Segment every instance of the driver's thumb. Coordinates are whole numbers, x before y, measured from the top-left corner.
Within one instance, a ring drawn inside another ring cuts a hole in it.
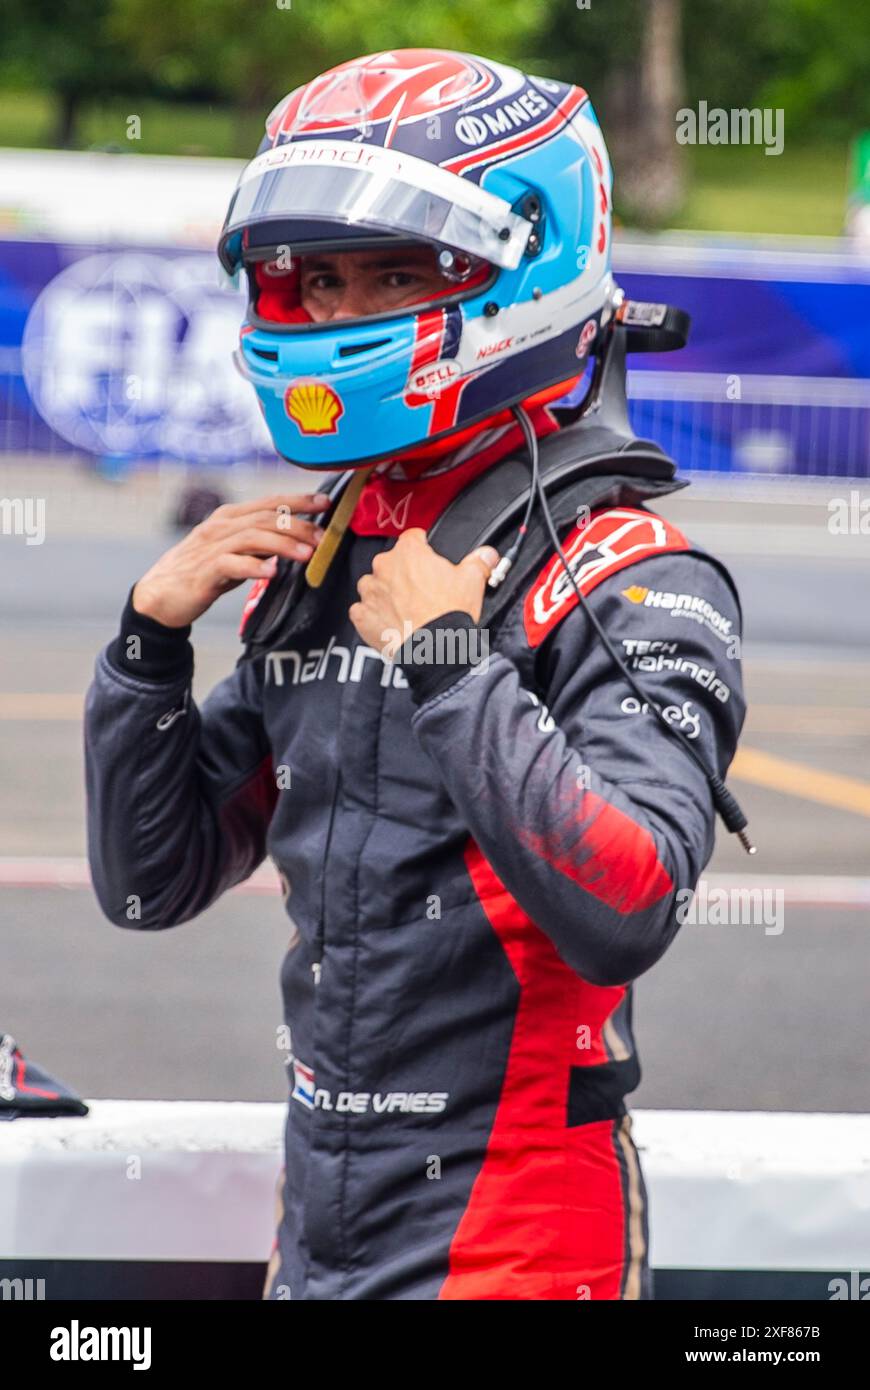
[[[464,559],[463,564],[472,561],[478,561],[482,562],[486,569],[488,576],[499,562],[499,553],[495,548],[489,545],[485,545],[469,553]]]

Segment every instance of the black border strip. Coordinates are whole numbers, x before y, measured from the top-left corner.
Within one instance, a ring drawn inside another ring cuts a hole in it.
[[[261,1299],[267,1265],[256,1262],[130,1261],[76,1260],[0,1260],[0,1279],[43,1280],[45,1301],[110,1300],[178,1301],[195,1300],[247,1301]],[[653,1291],[656,1301],[775,1300],[830,1301],[829,1281],[849,1276],[841,1271],[711,1270],[661,1269],[653,1271]],[[7,1300],[5,1284],[0,1291],[0,1304]]]

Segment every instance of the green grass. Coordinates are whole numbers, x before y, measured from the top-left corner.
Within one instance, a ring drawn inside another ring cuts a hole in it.
[[[835,235],[842,231],[847,177],[847,151],[845,145],[811,146],[792,145],[787,139],[782,155],[766,156],[762,147],[698,147],[688,151],[692,175],[685,207],[673,218],[673,226],[691,230]],[[77,143],[79,148],[113,145],[142,154],[193,154],[211,156],[251,157],[262,133],[262,121],[229,108],[138,101],[132,99],[90,106],[81,114]],[[56,116],[50,99],[42,94],[0,92],[0,146],[51,147]],[[128,116],[141,117],[141,140],[127,140]]]
[[[250,157],[263,133],[263,119],[244,115],[230,107],[152,102],[131,98],[108,103],[93,104],[83,110],[78,121],[76,148],[83,149],[111,145],[140,154],[192,154],[208,156]],[[51,148],[54,144],[56,114],[51,100],[43,94],[0,92],[0,146]],[[134,115],[140,117],[141,139],[128,139],[128,118]]]
[[[700,147],[692,151],[693,176],[685,208],[673,224],[691,230],[785,233],[813,235],[836,235],[842,232],[846,202],[848,149],[843,145],[793,147],[787,139],[781,156],[766,156],[762,147]]]
[[[52,116],[52,105],[43,95],[26,92],[5,92],[0,92],[0,146],[37,146],[47,144],[50,138],[50,128]]]

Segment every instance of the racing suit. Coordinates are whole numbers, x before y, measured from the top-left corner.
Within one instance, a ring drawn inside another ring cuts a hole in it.
[[[594,634],[554,555],[490,635],[459,613],[426,626],[433,642],[423,663],[406,646],[394,664],[361,643],[346,614],[375,555],[408,526],[428,525],[457,485],[456,469],[409,484],[373,479],[365,487],[321,604],[308,629],[239,664],[198,709],[189,696],[193,657],[186,630],[172,631],[127,609],[120,639],[99,656],[86,712],[89,848],[95,887],[104,913],[118,925],[157,930],[191,919],[270,856],[279,871],[291,926],[281,982],[292,1056],[278,1230],[265,1292],[272,1299],[631,1299],[651,1297],[645,1188],[624,1099],[641,1078],[631,1025],[632,981],[657,962],[678,930],[678,893],[693,888],[713,849],[714,813],[705,775],[631,690]],[[563,542],[579,584],[630,669],[721,776],[732,760],[744,713],[739,660],[740,606],[725,570],[644,509],[612,507]],[[139,667],[125,660],[124,633],[134,628],[144,636]],[[126,915],[130,893],[142,903],[137,921]],[[455,636],[452,652],[435,640],[447,627]]]

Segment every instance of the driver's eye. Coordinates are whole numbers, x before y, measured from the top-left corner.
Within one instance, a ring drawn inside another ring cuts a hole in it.
[[[384,282],[388,288],[405,288],[420,281],[420,277],[411,272],[405,271],[395,271],[393,272],[388,272],[384,278]]]
[[[319,272],[311,275],[305,282],[306,288],[310,290],[322,290],[335,288],[341,285],[340,277],[332,273],[326,272]]]

